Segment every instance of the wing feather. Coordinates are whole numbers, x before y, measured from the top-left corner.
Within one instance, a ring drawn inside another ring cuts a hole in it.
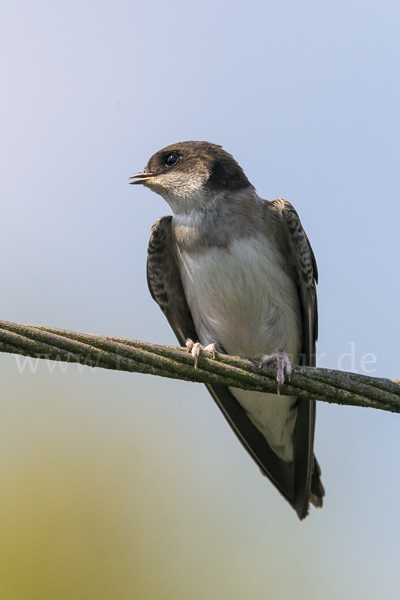
[[[309,241],[296,211],[290,203],[282,199],[278,199],[269,203],[265,201],[266,207],[271,209],[279,216],[281,223],[280,234],[281,249],[286,255],[297,285],[301,307],[303,331],[303,341],[301,357],[301,364],[308,366],[316,366],[316,342],[318,334],[318,320],[316,284],[318,280],[318,273],[315,257]],[[298,412],[294,435],[294,484],[296,501],[298,513],[306,516],[308,509],[309,501],[318,506],[322,506],[322,499],[324,495],[324,489],[320,480],[320,469],[313,452],[316,405],[315,401],[300,399],[298,403]]]

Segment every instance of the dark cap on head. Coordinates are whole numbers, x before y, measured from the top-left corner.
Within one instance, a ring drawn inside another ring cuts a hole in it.
[[[215,144],[203,141],[187,141],[170,145],[155,153],[150,159],[146,167],[145,171],[156,176],[174,171],[180,173],[204,175],[206,180],[204,184],[209,191],[235,191],[252,186],[242,169],[235,159],[220,146]]]

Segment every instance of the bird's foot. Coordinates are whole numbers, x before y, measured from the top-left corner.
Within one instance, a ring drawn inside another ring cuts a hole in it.
[[[276,361],[277,363],[277,393],[280,394],[280,387],[284,384],[285,374],[285,370],[288,377],[289,382],[292,371],[292,367],[288,355],[279,351],[278,353],[270,355],[265,355],[261,358],[260,365],[260,369],[264,364]]]
[[[215,344],[213,343],[203,347],[199,342],[195,343],[190,339],[186,339],[186,346],[189,352],[190,351],[194,359],[194,366],[197,370],[197,364],[199,356],[202,351],[211,352],[214,359],[215,357]]]

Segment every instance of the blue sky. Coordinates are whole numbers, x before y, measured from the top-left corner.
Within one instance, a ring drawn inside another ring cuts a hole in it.
[[[0,6],[0,66],[2,78],[0,156],[2,171],[0,258],[2,319],[173,344],[173,334],[148,292],[145,275],[146,248],[151,224],[170,209],[158,195],[128,185],[128,177],[143,168],[152,153],[169,143],[198,138],[220,144],[237,159],[263,198],[285,197],[296,207],[313,246],[319,266],[320,366],[354,368],[381,377],[400,378],[400,338],[398,261],[399,251],[399,47],[400,7],[396,2],[365,1],[167,2],[17,1]],[[156,525],[143,530],[161,549],[158,565],[165,586],[175,598],[192,581],[191,598],[355,598],[398,598],[400,589],[397,573],[400,483],[399,416],[384,412],[319,404],[315,446],[327,491],[325,506],[302,523],[252,464],[201,386],[137,375],[53,369],[44,363],[34,372],[19,369],[15,357],[1,356],[3,440],[0,444],[0,470],[24,469],[38,443],[45,455],[68,456],[72,448],[80,447],[83,465],[90,455],[100,472],[104,455],[124,465],[127,479],[134,486],[136,468],[149,477],[147,495],[166,496],[165,505],[155,504]]]

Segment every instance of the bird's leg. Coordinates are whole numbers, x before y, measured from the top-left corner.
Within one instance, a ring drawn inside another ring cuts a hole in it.
[[[278,352],[278,353],[270,355],[265,355],[261,358],[260,365],[260,369],[264,364],[276,361],[277,363],[277,389],[278,395],[280,392],[280,388],[284,383],[285,374],[285,370],[290,382],[291,371],[292,373],[292,367],[288,355],[282,352]]]
[[[194,359],[194,363],[195,369],[197,369],[197,365],[199,354],[200,356],[201,351],[211,352],[215,359],[215,343],[209,344],[207,346],[203,347],[199,342],[195,343],[190,339],[186,339],[186,346],[189,352],[190,351]]]

